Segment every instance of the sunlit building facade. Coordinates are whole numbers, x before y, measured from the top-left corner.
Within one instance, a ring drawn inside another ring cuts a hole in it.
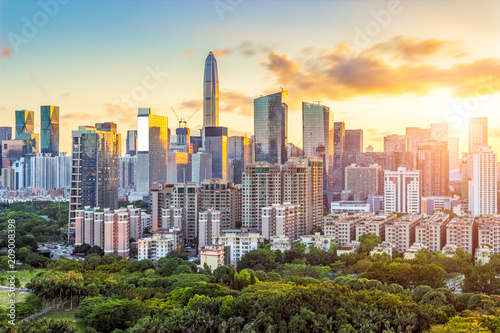
[[[59,156],[59,107],[57,106],[47,105],[45,106],[41,106],[41,130],[40,134],[41,146],[41,153],[47,154],[51,154],[53,156]]]
[[[287,102],[288,90],[277,93],[261,97],[254,100],[254,116],[255,162],[266,162],[272,164],[282,164],[286,162],[287,158],[288,117],[288,107]]]

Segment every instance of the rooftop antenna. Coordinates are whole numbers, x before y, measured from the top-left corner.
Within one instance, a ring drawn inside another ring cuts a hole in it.
[[[284,89],[284,88],[280,87],[280,88],[283,93]]]
[[[319,105],[320,105],[321,101],[312,101],[315,102]]]

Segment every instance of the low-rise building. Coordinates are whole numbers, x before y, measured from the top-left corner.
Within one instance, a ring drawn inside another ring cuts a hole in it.
[[[354,254],[358,253],[360,243],[356,241],[354,241],[350,244],[348,244],[340,246],[337,250],[337,255],[339,256],[343,254],[347,254],[354,253]]]
[[[385,227],[385,241],[393,243],[395,248],[400,252],[405,252],[415,241],[415,228],[418,222],[422,221],[422,216],[418,214],[410,214],[395,219],[388,222]]]
[[[478,229],[478,220],[474,218],[466,217],[455,217],[447,224],[446,229],[446,245],[454,245],[462,248],[470,253],[474,256],[474,251],[477,247]]]
[[[477,248],[475,252],[475,264],[478,265],[483,265],[489,263],[490,260],[493,254],[493,253],[492,249],[488,246],[486,245],[482,245]]]
[[[413,260],[417,257],[416,256],[421,249],[425,248],[424,244],[420,243],[414,243],[410,248],[405,251],[404,255],[404,259],[409,260]]]
[[[208,265],[212,271],[220,266],[224,265],[224,260],[225,256],[224,247],[223,245],[208,245],[200,249],[200,261],[201,267],[204,267],[204,263]]]
[[[385,239],[385,227],[388,222],[393,220],[396,218],[396,214],[387,214],[383,215],[376,215],[370,216],[359,222],[355,227],[355,239],[359,241],[360,235],[367,234],[371,233],[376,235],[380,237],[383,242]]]
[[[481,247],[487,245],[491,247],[492,252],[496,254],[500,253],[500,217],[497,215],[490,215],[486,217],[481,217],[477,218],[478,224],[478,247]]]
[[[183,246],[182,242],[183,236],[180,230],[174,228],[166,232],[161,233],[157,233],[151,236],[151,237],[139,239],[137,242],[138,252],[138,260],[149,259],[155,262],[164,257],[170,252],[174,250],[181,251]]]
[[[332,214],[336,213],[345,212],[353,213],[358,212],[362,212],[369,213],[371,210],[370,204],[369,204],[364,201],[333,201],[335,202],[331,202],[331,212]]]
[[[239,261],[244,254],[250,251],[258,248],[259,244],[264,241],[264,237],[258,233],[250,233],[236,232],[232,230],[223,230],[221,235],[213,238],[212,243],[218,245],[224,245],[229,251],[225,255],[229,256],[229,262],[234,265]]]
[[[370,251],[370,256],[372,256],[376,254],[381,254],[385,253],[391,256],[392,259],[392,254],[393,244],[390,242],[382,242],[382,243],[375,247],[374,247],[372,251]]]
[[[415,228],[415,243],[421,243],[432,252],[439,251],[442,249],[446,242],[446,227],[450,219],[450,215],[439,211],[434,213],[434,214],[418,223],[418,224]]]
[[[274,236],[270,237],[270,242],[272,245],[270,250],[275,251],[279,250],[282,252],[289,250],[290,250],[291,246],[290,240],[287,236],[283,235],[278,235],[280,236]]]
[[[458,247],[456,245],[452,244],[446,244],[443,248],[441,252],[446,256],[450,258],[452,258],[455,254]]]
[[[313,245],[316,247],[325,251],[328,251],[331,245],[337,243],[337,241],[336,237],[321,235],[320,233],[316,233],[313,235],[301,236],[299,241],[307,246],[306,252],[309,247],[309,246]]]

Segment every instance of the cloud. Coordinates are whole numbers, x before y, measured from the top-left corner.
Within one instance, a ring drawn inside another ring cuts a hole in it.
[[[489,58],[459,63],[446,59],[446,65],[439,65],[422,61],[411,61],[411,57],[422,57],[445,52],[455,47],[456,42],[429,40],[420,41],[398,38],[390,41],[384,46],[374,47],[365,52],[355,52],[344,43],[338,44],[327,53],[316,56],[312,55],[307,59],[299,61],[286,55],[281,55],[274,51],[270,52],[266,60],[260,60],[260,64],[274,76],[276,83],[291,91],[291,96],[299,96],[303,99],[312,99],[343,100],[364,95],[377,95],[390,96],[406,94],[424,95],[437,88],[451,88],[454,95],[458,97],[473,97],[479,89],[484,94],[496,92],[500,83],[500,59]],[[387,59],[387,55],[401,58],[400,62],[396,63]],[[481,82],[488,78],[488,87],[481,89]],[[416,51],[414,56],[408,56],[409,49]],[[303,65],[315,61],[315,66]]]
[[[366,134],[371,137],[382,138],[389,135],[394,134],[390,132],[380,131],[379,129],[375,128],[369,128],[363,130],[363,133]]]
[[[122,105],[110,103],[104,103],[103,105],[105,108],[105,114],[100,117],[107,119],[101,121],[110,121],[114,122],[118,124],[123,124],[123,123],[127,124],[132,127],[136,127],[136,122],[137,110],[133,108],[128,108]]]
[[[269,52],[276,46],[280,44],[280,42],[275,42],[271,45],[263,44],[257,44],[251,39],[243,42],[235,46],[231,47],[226,47],[222,49],[214,49],[214,53],[216,57],[221,58],[235,53],[243,55],[248,57],[256,55],[258,53],[265,53]]]
[[[197,110],[195,109],[200,109],[203,107],[202,100],[200,99],[196,99],[191,100],[183,100],[180,106],[180,108],[187,109],[192,109]]]
[[[29,74],[29,77],[33,83],[39,87],[42,91],[43,92],[45,93],[47,90],[43,84],[42,84],[38,78],[31,74]]]
[[[388,41],[377,44],[363,52],[374,55],[389,54],[396,58],[411,61],[420,60],[434,55],[443,56],[450,56],[456,58],[464,56],[465,52],[459,48],[461,42],[436,39],[431,39],[419,40],[415,38],[405,38],[402,36],[397,36]]]
[[[71,92],[67,92],[62,94],[61,93],[61,97],[65,98],[70,96],[71,94]]]
[[[220,112],[230,112],[246,116],[253,116],[253,98],[244,94],[244,93],[235,90],[223,89],[220,93]]]
[[[4,49],[3,47],[2,55],[5,57],[10,58],[12,54],[12,50],[10,49],[9,45],[5,45]]]
[[[190,58],[194,57],[193,56],[193,51],[191,50],[185,50],[184,49],[183,54]]]
[[[491,137],[498,138],[500,137],[500,129],[494,128],[488,128],[488,134],[491,139]]]

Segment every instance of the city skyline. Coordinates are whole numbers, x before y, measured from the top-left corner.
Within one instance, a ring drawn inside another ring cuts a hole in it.
[[[220,126],[229,126],[229,135],[253,133],[253,100],[261,95],[278,92],[281,87],[289,91],[289,142],[300,145],[302,124],[301,103],[318,100],[333,111],[335,121],[345,121],[346,129],[359,128],[364,129],[365,139],[364,146],[373,145],[377,151],[383,151],[383,135],[404,134],[405,127],[430,128],[431,123],[450,121],[449,137],[460,136],[460,152],[467,152],[467,116],[488,116],[491,124],[498,122],[500,57],[499,51],[483,42],[498,32],[493,14],[499,4],[489,0],[472,9],[463,1],[454,2],[454,16],[425,18],[427,27],[423,30],[418,13],[428,9],[425,4],[402,2],[392,15],[386,3],[377,1],[352,4],[345,2],[318,2],[314,11],[306,3],[293,2],[284,7],[289,19],[270,20],[281,5],[279,1],[262,4],[269,10],[249,29],[259,7],[245,2],[223,13],[222,19],[212,3],[198,2],[199,6],[185,23],[174,18],[170,23],[151,23],[135,26],[133,33],[126,27],[114,33],[105,28],[120,16],[140,9],[132,2],[117,7],[110,3],[99,4],[103,12],[98,13],[82,3],[59,4],[58,12],[27,43],[13,44],[12,34],[22,35],[23,19],[43,10],[36,2],[15,3],[2,1],[2,11],[11,15],[2,17],[1,47],[4,53],[0,59],[3,125],[14,126],[14,110],[39,110],[40,105],[56,105],[60,107],[60,151],[70,152],[69,139],[83,119],[93,122],[115,121],[123,138],[127,130],[135,130],[134,117],[139,107],[157,108],[159,115],[174,117],[169,107],[174,107],[184,118],[202,106],[203,88],[201,84],[203,60],[211,49],[218,60],[220,87]],[[139,14],[174,16],[190,10],[184,4],[153,3],[146,8],[141,7]],[[69,37],[58,32],[62,26],[75,18],[82,11],[90,15],[88,23],[77,20],[68,32],[73,32],[81,44],[66,43]],[[124,102],[122,95],[131,95],[138,86],[146,91],[145,97],[132,103]],[[318,20],[309,26],[293,26],[292,22],[301,15],[313,15]],[[200,111],[187,124],[195,134],[201,126],[203,117]],[[493,125],[490,129],[490,144],[495,152],[500,143],[496,135],[500,129]],[[174,24],[179,28],[188,27],[192,20],[200,21],[186,29],[182,39],[170,33]],[[310,34],[324,23],[332,34],[326,38]],[[387,27],[378,22],[373,13],[389,13]],[[450,24],[460,22],[455,28],[432,30],[439,23],[441,28],[444,20]],[[89,37],[102,52],[92,53],[84,47],[90,45]],[[119,47],[111,50],[104,42],[113,37]],[[380,31],[369,36],[363,31],[377,25]],[[61,53],[45,46],[60,44]],[[29,59],[35,53],[43,66]],[[15,90],[15,86],[25,86],[22,94]],[[287,29],[291,34],[283,34],[277,26]],[[40,124],[35,121],[35,132],[39,133]],[[99,21],[108,16],[112,19],[107,23]],[[151,52],[143,53],[144,47],[150,47]],[[433,4],[433,10],[440,6],[446,4]],[[142,34],[149,37],[143,40],[138,37]],[[101,29],[102,36],[96,34],[96,29]],[[206,27],[208,19],[214,24]],[[67,57],[81,66],[73,65]],[[401,118],[401,107],[406,110]],[[347,12],[350,19],[342,18]],[[116,16],[109,16],[116,9]],[[127,65],[128,71],[120,70]]]

